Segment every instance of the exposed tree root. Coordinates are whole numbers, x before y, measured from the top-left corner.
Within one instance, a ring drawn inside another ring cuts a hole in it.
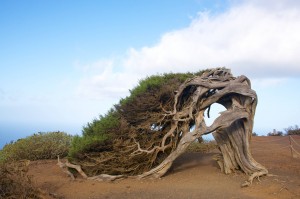
[[[125,176],[123,175],[113,175],[103,174],[91,177],[88,177],[85,173],[81,168],[81,166],[72,164],[67,161],[65,163],[61,162],[59,156],[58,157],[58,161],[57,165],[74,180],[75,179],[74,175],[67,169],[70,168],[75,169],[83,178],[88,180],[105,181],[113,181],[119,179],[125,178]]]
[[[268,171],[267,170],[263,170],[265,171],[256,172],[251,175],[248,179],[248,180],[244,182],[241,186],[243,187],[247,187],[251,185],[254,179],[256,178],[260,181],[259,177],[263,176],[268,174]]]
[[[126,177],[123,175],[114,175],[102,174],[100,175],[86,178],[89,180],[104,181],[110,182],[118,179],[122,179]]]
[[[79,165],[75,165],[70,163],[67,161],[65,163],[61,162],[59,156],[58,157],[58,162],[57,164],[63,171],[64,172],[74,180],[75,178],[73,174],[68,170],[68,168],[72,168],[76,170],[83,178],[87,178],[87,175],[84,173]]]

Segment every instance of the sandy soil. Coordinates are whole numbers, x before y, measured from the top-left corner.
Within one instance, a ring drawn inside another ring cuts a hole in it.
[[[152,198],[197,198],[236,199],[300,199],[300,156],[292,158],[290,149],[288,137],[254,137],[251,143],[251,147],[254,158],[260,163],[266,166],[273,177],[261,177],[259,181],[256,179],[251,187],[241,188],[240,185],[248,178],[244,174],[239,172],[228,175],[221,173],[213,157],[217,152],[213,152],[205,154],[197,153],[186,153],[176,160],[170,172],[161,179],[149,180],[124,179],[112,183],[91,181],[80,179],[73,181],[64,173],[60,169],[56,164],[56,160],[38,161],[30,163],[29,175],[33,175],[33,182],[40,188],[55,198],[76,199],[96,199],[107,198],[111,199],[124,198]],[[294,136],[293,147],[300,153],[300,136]]]

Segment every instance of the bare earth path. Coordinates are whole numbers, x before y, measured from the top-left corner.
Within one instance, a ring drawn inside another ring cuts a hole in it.
[[[241,183],[245,181],[247,177],[241,173],[237,173],[229,175],[222,174],[212,157],[218,152],[213,152],[205,154],[197,153],[186,153],[176,160],[172,169],[166,176],[161,179],[149,180],[142,180],[128,179],[117,181],[112,183],[91,181],[80,179],[73,181],[64,173],[60,169],[56,164],[56,160],[38,161],[32,163],[29,171],[38,187],[51,194],[54,198],[79,199],[94,199],[109,198],[111,199],[122,198],[190,198],[243,199],[254,199],[258,198],[265,199],[272,199],[276,198],[283,199],[300,199],[300,157],[292,159],[290,150],[288,137],[275,137],[253,137],[251,145],[253,155],[256,160],[267,167],[270,173],[276,175],[272,177],[264,177],[260,179],[262,181],[255,180],[252,186],[247,188],[240,188]],[[294,140],[300,144],[300,136],[293,136]],[[293,147],[299,152],[300,146],[294,143]]]

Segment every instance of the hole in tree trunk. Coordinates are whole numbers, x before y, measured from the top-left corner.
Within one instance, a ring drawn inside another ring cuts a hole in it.
[[[212,125],[216,118],[220,116],[220,112],[222,112],[226,110],[226,108],[222,105],[217,103],[213,103],[210,108],[210,109],[208,108],[206,109],[204,114],[205,118],[206,125],[208,126]]]

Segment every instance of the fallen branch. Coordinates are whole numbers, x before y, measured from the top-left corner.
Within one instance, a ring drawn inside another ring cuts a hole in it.
[[[74,180],[75,178],[73,174],[68,170],[68,168],[72,168],[77,170],[77,171],[83,178],[87,178],[87,175],[84,173],[79,165],[75,165],[70,163],[66,160],[66,162],[65,163],[61,162],[59,156],[58,157],[58,161],[57,165],[66,173]]]

